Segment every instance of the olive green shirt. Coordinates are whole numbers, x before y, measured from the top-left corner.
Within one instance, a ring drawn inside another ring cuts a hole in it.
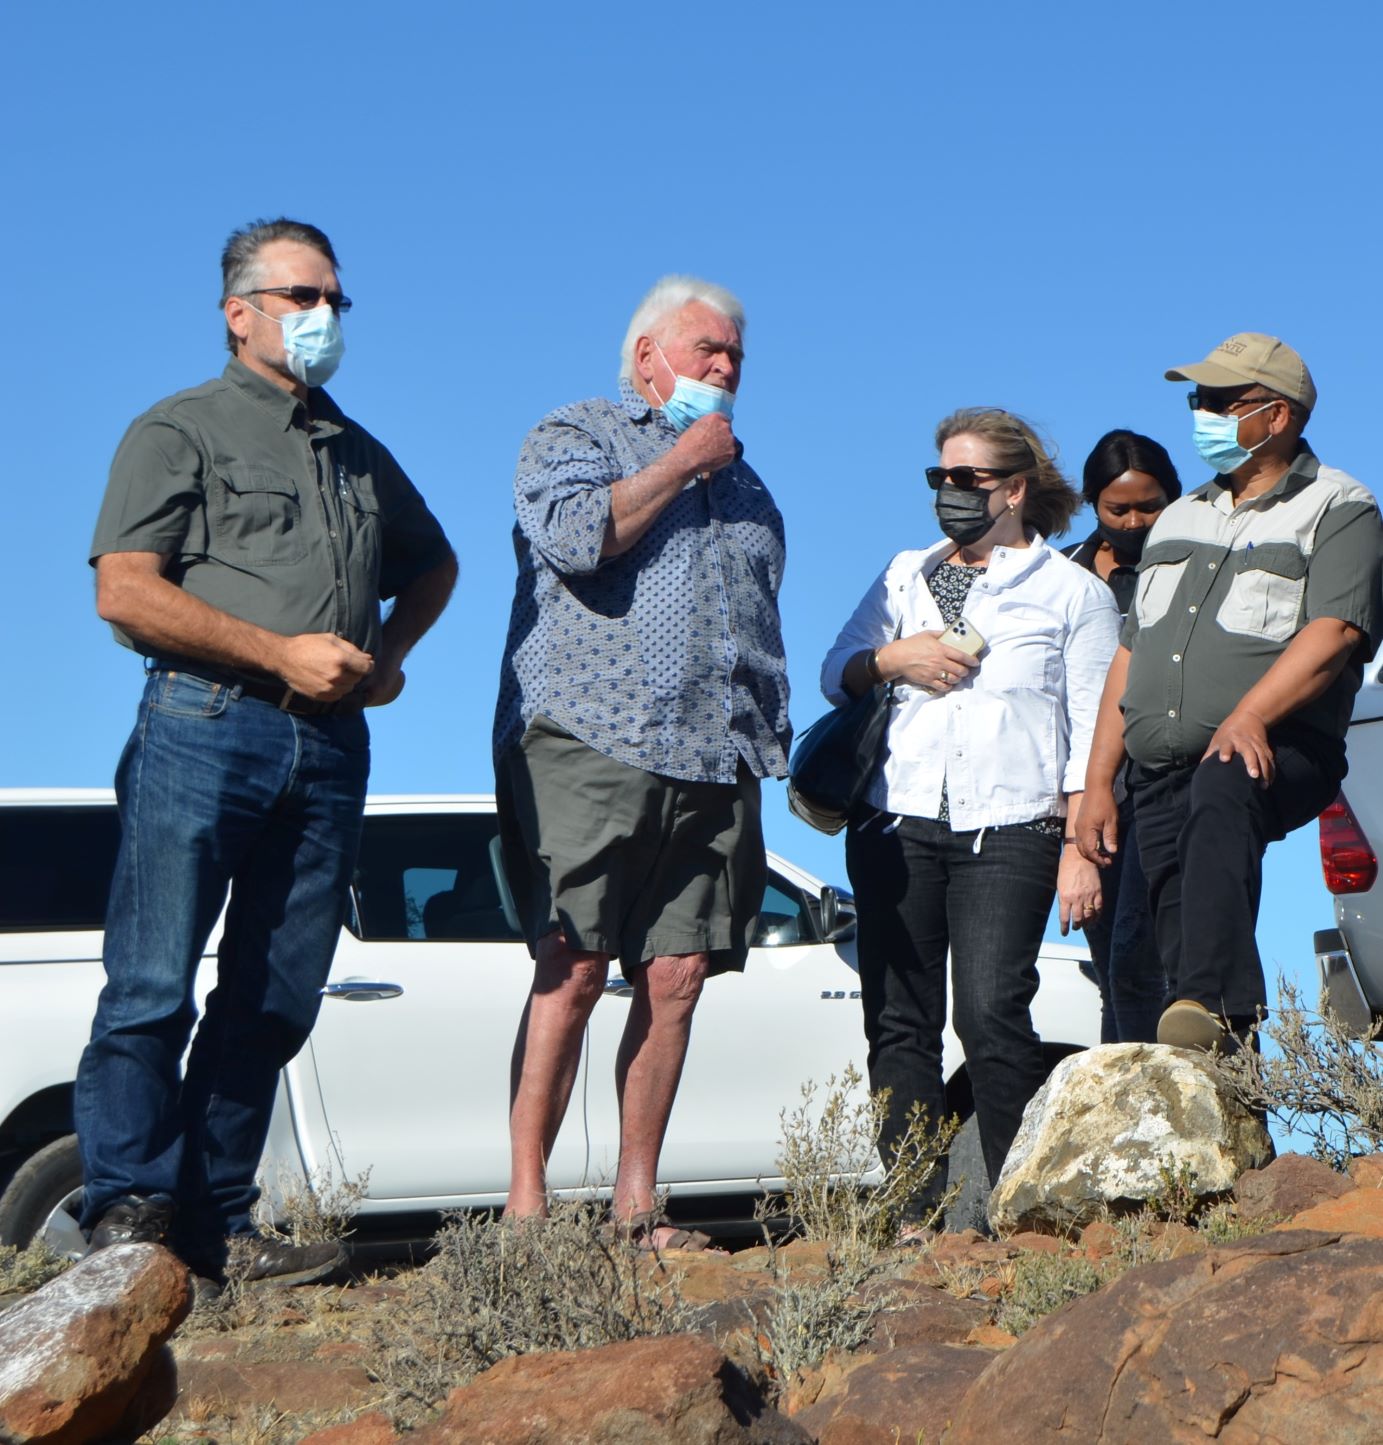
[[[1133,760],[1156,769],[1198,763],[1215,731],[1309,621],[1330,617],[1356,626],[1367,638],[1329,688],[1284,721],[1338,741],[1344,736],[1364,662],[1374,654],[1383,631],[1383,598],[1379,598],[1383,534],[1376,500],[1364,486],[1344,472],[1324,466],[1304,443],[1290,468],[1269,491],[1235,506],[1229,488],[1213,481],[1170,504],[1156,520],[1139,565],[1137,591],[1120,640],[1131,652],[1124,699],[1125,745]]]
[[[91,562],[113,551],[167,554],[166,578],[222,612],[279,634],[334,633],[373,655],[380,645],[381,603],[451,556],[443,530],[387,448],[354,422],[320,388],[310,392],[310,406],[232,358],[220,378],[175,394],[134,420],[116,452],[91,548]],[[113,629],[120,642],[144,653],[139,640]]]

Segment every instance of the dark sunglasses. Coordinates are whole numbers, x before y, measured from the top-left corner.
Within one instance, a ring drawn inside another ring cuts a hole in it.
[[[1280,400],[1280,398],[1264,396],[1234,396],[1216,395],[1194,387],[1187,395],[1188,406],[1193,411],[1201,410],[1216,415],[1224,415],[1237,406],[1251,403],[1262,407]]]
[[[924,474],[930,487],[937,490],[948,480],[959,489],[965,491],[975,490],[981,482],[1000,481],[1019,474],[1024,468],[1002,470],[961,465],[953,467],[934,466],[926,468]]]
[[[301,307],[316,308],[323,300],[338,314],[348,312],[352,306],[352,300],[340,292],[328,292],[309,285],[297,284],[293,285],[255,289],[245,294],[272,295],[288,298]]]

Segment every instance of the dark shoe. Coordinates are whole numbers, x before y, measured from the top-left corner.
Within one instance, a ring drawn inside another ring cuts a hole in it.
[[[92,1229],[86,1255],[114,1245],[128,1243],[164,1243],[172,1220],[173,1202],[165,1196],[144,1197],[131,1195],[124,1198],[109,1207]]]
[[[344,1267],[347,1261],[346,1246],[339,1241],[297,1245],[275,1239],[260,1239],[251,1243],[252,1252],[243,1276],[246,1283],[267,1282],[283,1285],[296,1285],[312,1283],[322,1280]]]
[[[212,1308],[220,1301],[224,1288],[224,1282],[219,1279],[192,1273],[193,1297],[193,1310],[201,1310]]]

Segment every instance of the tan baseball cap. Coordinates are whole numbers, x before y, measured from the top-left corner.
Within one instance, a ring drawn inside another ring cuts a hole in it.
[[[1213,388],[1228,388],[1257,383],[1301,404],[1308,412],[1314,409],[1317,393],[1310,373],[1300,355],[1279,338],[1259,333],[1238,333],[1223,341],[1202,361],[1166,371],[1165,378],[1170,381],[1187,381]]]

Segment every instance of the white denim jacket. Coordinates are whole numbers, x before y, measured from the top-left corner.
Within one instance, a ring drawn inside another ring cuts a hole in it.
[[[1028,548],[994,547],[986,573],[973,583],[963,613],[987,641],[979,666],[966,681],[941,696],[898,683],[883,758],[867,790],[866,801],[884,813],[936,818],[945,779],[952,827],[965,831],[1065,814],[1067,794],[1082,791],[1099,701],[1118,638],[1119,616],[1107,584],[1034,536]],[[845,665],[860,649],[881,647],[893,639],[901,616],[903,637],[945,625],[925,579],[957,549],[945,539],[928,549],[899,552],[869,589],[823,661],[820,686],[835,706],[849,700],[841,682]]]

